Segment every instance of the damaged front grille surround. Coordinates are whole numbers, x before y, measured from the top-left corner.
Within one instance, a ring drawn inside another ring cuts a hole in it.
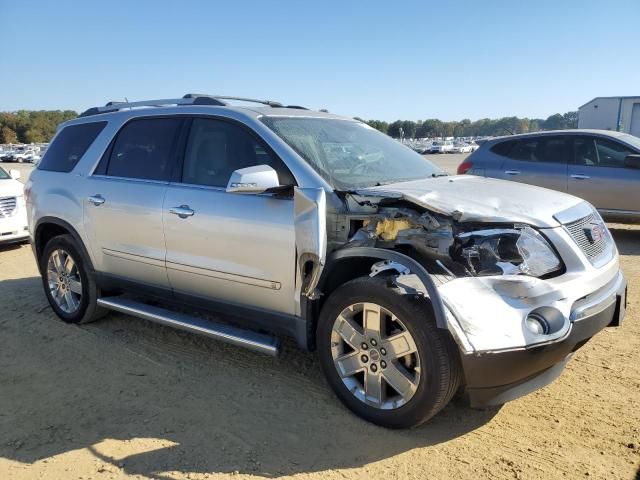
[[[592,213],[578,220],[564,224],[564,227],[574,241],[592,264],[595,264],[609,250],[613,240],[600,215],[594,210]]]

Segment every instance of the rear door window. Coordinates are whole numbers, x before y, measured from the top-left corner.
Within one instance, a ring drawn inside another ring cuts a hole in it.
[[[70,172],[74,168],[101,131],[102,131],[108,122],[93,122],[67,126],[57,135],[52,143],[47,150],[43,158],[38,167],[40,170],[60,172]]]
[[[175,146],[182,120],[178,118],[146,118],[131,121],[124,125],[118,134],[111,148],[106,169],[106,175],[111,176],[138,179],[161,181],[169,181],[174,164],[175,156]]]
[[[581,166],[597,166],[598,162],[598,158],[596,149],[595,140],[593,137],[585,136],[579,136],[574,138],[574,164]]]
[[[565,137],[544,136],[519,140],[509,154],[508,157],[514,160],[545,163],[567,163],[570,156],[570,145],[569,140]]]

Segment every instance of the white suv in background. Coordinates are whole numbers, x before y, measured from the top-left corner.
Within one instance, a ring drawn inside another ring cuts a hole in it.
[[[26,210],[23,192],[23,184],[18,181],[20,177],[20,172],[16,170],[7,171],[0,167],[0,244],[10,243],[24,241],[29,239]]]

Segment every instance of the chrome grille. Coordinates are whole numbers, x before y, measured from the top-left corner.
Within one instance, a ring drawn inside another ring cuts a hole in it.
[[[17,202],[16,197],[0,197],[0,218],[3,218],[11,216],[15,213]]]
[[[595,212],[579,220],[566,224],[565,227],[573,239],[588,258],[592,262],[605,252],[608,246],[612,240],[608,231],[599,215]],[[599,238],[592,238],[589,233],[592,226],[600,225],[603,229],[602,234]]]

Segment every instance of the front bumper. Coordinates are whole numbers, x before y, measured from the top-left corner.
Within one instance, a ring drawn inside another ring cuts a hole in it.
[[[625,316],[627,296],[627,282],[619,271],[617,276],[603,288],[575,302],[572,307],[570,328],[563,338],[547,344],[511,350],[462,355],[462,362],[466,380],[466,391],[472,406],[483,406],[501,404],[527,394],[550,383],[558,377],[573,353],[581,347],[598,332],[608,326],[619,326]]]
[[[29,234],[26,216],[23,208],[16,215],[6,218],[0,219],[0,245],[16,242],[25,241],[29,239]]]

